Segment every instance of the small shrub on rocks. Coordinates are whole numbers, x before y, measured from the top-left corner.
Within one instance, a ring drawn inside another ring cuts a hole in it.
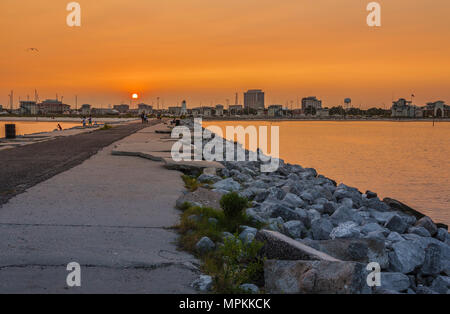
[[[244,211],[248,204],[248,200],[246,198],[239,196],[239,194],[235,192],[233,192],[223,196],[220,201],[221,208],[222,208],[226,217],[230,219],[234,219],[242,215]]]

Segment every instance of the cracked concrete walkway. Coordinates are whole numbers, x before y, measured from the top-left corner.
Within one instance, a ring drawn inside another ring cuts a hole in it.
[[[176,233],[168,228],[176,224],[180,213],[174,208],[177,198],[185,191],[179,172],[166,170],[160,162],[154,162],[136,157],[116,156],[110,155],[115,144],[141,142],[148,132],[144,129],[104,149],[83,163],[33,187],[12,199],[0,209],[0,293],[195,293],[190,284],[199,274],[194,266],[197,262],[194,257],[175,248]],[[81,288],[68,288],[66,284],[67,271],[66,267],[71,261],[81,264]]]

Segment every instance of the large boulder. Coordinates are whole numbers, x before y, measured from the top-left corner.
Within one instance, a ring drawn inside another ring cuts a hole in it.
[[[335,228],[334,228],[330,234],[331,239],[350,238],[360,238],[361,236],[360,229],[359,229],[357,224],[352,221],[348,221],[340,224]]]
[[[202,237],[196,244],[196,249],[199,253],[204,254],[215,249],[215,244],[211,239],[207,237]]]
[[[396,272],[400,272],[406,274],[413,272],[416,268],[423,264],[425,259],[425,253],[424,249],[417,245],[412,241],[400,241],[392,244],[392,252],[389,253],[390,267]]]
[[[215,189],[219,190],[234,191],[238,191],[240,188],[241,187],[239,183],[235,181],[231,178],[227,178],[227,179],[222,180],[215,183],[213,186]]]
[[[203,293],[211,291],[213,283],[213,280],[211,276],[206,275],[202,275],[192,283],[192,287],[198,291]]]
[[[386,222],[385,227],[390,230],[398,233],[401,234],[405,232],[408,226],[404,219],[398,215],[396,214],[395,214]]]
[[[305,224],[306,228],[310,226],[310,220],[309,216],[306,211],[299,209],[294,210],[286,206],[279,204],[274,204],[268,208],[271,212],[270,217],[273,218],[281,217],[282,219],[286,221],[297,220],[301,221]]]
[[[401,273],[389,272],[381,272],[381,287],[378,287],[377,290],[380,289],[394,291],[399,292],[403,292],[407,290],[410,286],[411,285],[409,277]]]
[[[333,224],[331,223],[329,219],[322,218],[324,219],[317,219],[312,221],[311,226],[311,232],[314,240],[326,240],[330,239],[330,233],[332,232],[333,228]]]
[[[255,240],[264,243],[262,250],[262,254],[269,259],[292,260],[315,260],[338,261],[337,259],[288,237],[276,231],[264,230],[259,230],[256,235]]]
[[[331,216],[331,220],[335,226],[345,222],[352,221],[359,225],[360,224],[365,220],[361,217],[359,213],[355,211],[350,207],[345,205],[342,205],[338,207],[338,208]]]
[[[289,221],[283,224],[286,235],[287,235],[292,238],[296,239],[297,238],[302,238],[305,233],[306,235],[306,228],[304,224],[300,221],[296,220],[292,220],[294,221]]]
[[[299,197],[296,195],[292,193],[287,193],[283,200],[283,204],[292,208],[303,207],[305,204],[303,200]]]
[[[442,268],[441,261],[442,257],[442,253],[441,248],[439,245],[432,243],[426,248],[425,253],[425,257],[424,262],[421,269],[421,273],[425,275],[435,275],[439,274]]]
[[[265,289],[267,293],[284,294],[350,294],[371,293],[366,282],[367,272],[364,264],[352,262],[332,261],[309,261],[299,260],[295,261],[273,260],[266,260],[264,265]]]
[[[422,227],[426,229],[431,235],[431,236],[435,236],[438,230],[437,226],[434,223],[430,218],[426,216],[417,221],[415,225],[417,227]]]

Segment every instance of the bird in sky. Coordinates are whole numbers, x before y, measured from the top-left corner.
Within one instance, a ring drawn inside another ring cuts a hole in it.
[[[29,52],[38,52],[40,51],[36,48],[27,48],[26,51]]]

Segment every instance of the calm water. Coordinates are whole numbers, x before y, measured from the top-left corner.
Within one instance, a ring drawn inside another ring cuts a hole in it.
[[[10,122],[4,121],[0,121],[0,138],[5,137],[5,124],[16,124],[16,134],[19,135],[34,134],[32,133],[47,132],[52,131],[56,129],[58,124],[59,123],[63,129],[67,129],[76,126],[81,126],[81,123],[65,122],[58,122],[57,120],[50,122],[21,121]]]
[[[395,198],[428,215],[437,221],[450,224],[450,123],[446,122],[437,123],[433,128],[431,122],[321,122],[221,122],[205,122],[204,126],[213,125],[223,127],[227,125],[263,125],[267,126],[276,125],[280,127],[280,157],[287,162],[314,168],[320,173],[335,180],[358,188],[363,192],[370,190],[378,193],[380,198],[389,197]]]

